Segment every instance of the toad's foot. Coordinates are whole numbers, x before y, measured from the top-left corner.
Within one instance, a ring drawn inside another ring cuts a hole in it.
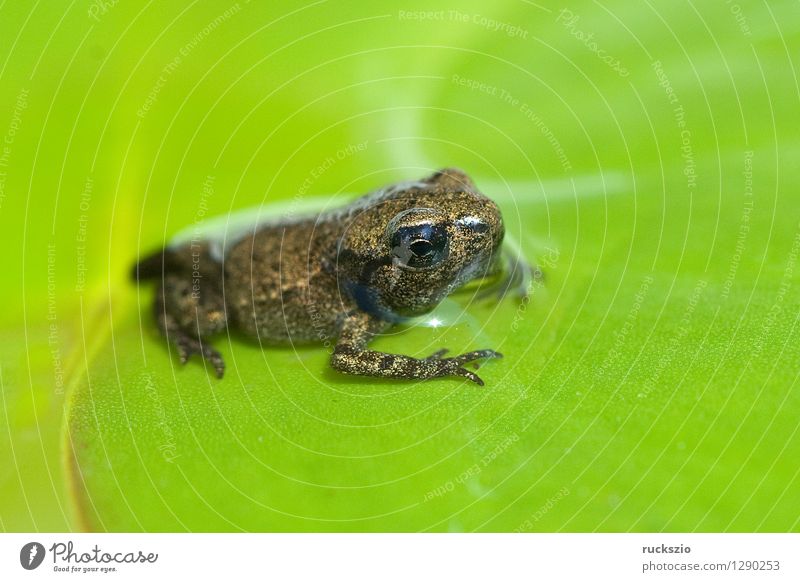
[[[177,350],[181,364],[185,365],[193,354],[199,354],[214,367],[216,375],[219,379],[223,377],[225,369],[224,361],[220,353],[209,344],[205,344],[200,340],[179,331],[177,332],[171,332],[169,338],[175,346]]]

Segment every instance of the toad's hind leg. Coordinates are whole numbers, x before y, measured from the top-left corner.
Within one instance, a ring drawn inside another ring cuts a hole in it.
[[[203,272],[179,267],[178,253],[168,252],[140,263],[138,273],[139,279],[158,278],[160,282],[154,303],[154,312],[160,332],[177,350],[181,363],[185,364],[193,354],[198,354],[213,366],[217,377],[223,377],[225,366],[222,355],[209,344],[209,337],[226,329],[227,321],[224,299],[220,287],[219,270],[209,260],[203,263],[206,267]],[[149,262],[158,262],[158,268],[147,270]],[[183,263],[193,265],[190,260]]]
[[[191,285],[179,277],[167,276],[158,290],[155,303],[155,313],[160,331],[177,350],[181,363],[185,364],[192,354],[199,354],[213,366],[217,377],[222,378],[225,368],[224,360],[219,352],[210,345],[208,337],[225,329],[225,313],[223,301],[206,293],[199,296],[191,290]]]

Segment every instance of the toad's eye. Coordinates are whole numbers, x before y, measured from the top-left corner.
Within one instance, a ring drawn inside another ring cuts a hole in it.
[[[427,221],[407,220],[405,221],[398,221],[390,227],[392,253],[401,265],[413,269],[424,269],[434,267],[446,259],[448,254],[448,233],[446,227]],[[412,218],[406,215],[406,219]]]

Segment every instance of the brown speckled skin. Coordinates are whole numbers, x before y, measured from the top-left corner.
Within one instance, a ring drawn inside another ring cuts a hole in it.
[[[414,379],[459,375],[482,385],[481,379],[463,365],[478,358],[501,357],[493,350],[481,350],[446,359],[444,349],[424,359],[372,351],[367,346],[371,338],[404,318],[428,312],[456,288],[497,268],[504,231],[500,210],[491,200],[479,193],[467,175],[456,169],[445,169],[417,182],[399,184],[368,194],[345,207],[310,218],[264,225],[229,249],[222,264],[214,260],[205,245],[164,250],[141,262],[135,271],[139,278],[162,278],[155,304],[157,321],[163,334],[176,345],[182,363],[194,352],[209,360],[221,378],[225,367],[221,355],[206,342],[208,337],[231,326],[265,343],[336,342],[330,365],[341,372],[362,375]],[[195,266],[200,252],[201,278],[192,277],[193,253]]]

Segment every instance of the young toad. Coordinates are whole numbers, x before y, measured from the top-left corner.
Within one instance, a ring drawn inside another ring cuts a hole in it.
[[[491,349],[473,351],[454,357],[444,357],[445,348],[423,359],[369,350],[367,345],[375,335],[408,318],[428,313],[450,293],[469,281],[497,273],[501,267],[501,245],[504,235],[503,219],[496,204],[478,191],[471,179],[459,169],[443,169],[422,180],[393,185],[367,195],[342,208],[311,217],[258,224],[238,240],[226,239],[223,250],[210,241],[172,245],[141,261],[134,269],[135,278],[161,280],[155,301],[155,313],[160,330],[177,349],[182,364],[193,354],[199,354],[213,365],[219,378],[225,370],[222,356],[207,342],[209,337],[230,327],[267,343],[296,343],[319,342],[321,338],[338,338],[329,364],[335,369],[348,374],[410,379],[461,376],[483,386],[482,380],[464,365],[479,359],[502,357]],[[517,262],[514,271],[529,268]]]

